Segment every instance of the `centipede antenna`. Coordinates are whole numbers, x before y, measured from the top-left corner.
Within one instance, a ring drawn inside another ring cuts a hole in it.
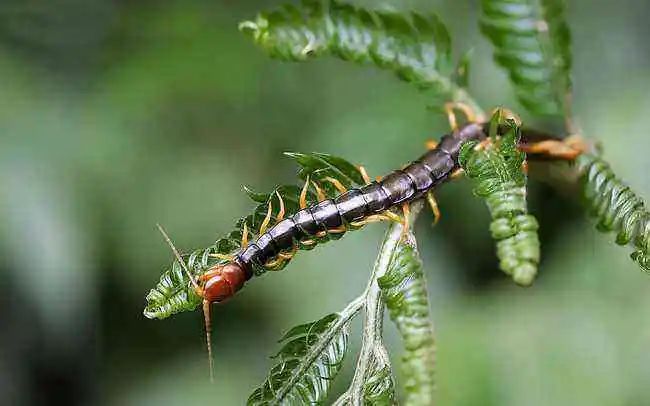
[[[211,335],[212,331],[211,322],[211,303],[207,300],[204,299],[202,304],[203,310],[205,327],[206,337],[206,344],[208,352],[209,365],[210,375],[210,382],[213,383],[214,381],[214,366],[212,349],[211,342]]]
[[[167,243],[170,247],[174,255],[184,271],[190,280],[191,283],[198,293],[202,290],[193,277],[190,272],[174,244],[168,235],[160,224],[156,224],[163,237]]]
[[[211,342],[211,313],[210,302],[204,298],[203,303],[204,320],[206,333],[206,341],[208,353],[210,373],[210,382],[214,382],[213,360]],[[189,271],[184,261],[170,238],[161,225],[157,223],[157,227],[172,250],[177,260],[189,278],[197,293],[202,296],[202,290]]]

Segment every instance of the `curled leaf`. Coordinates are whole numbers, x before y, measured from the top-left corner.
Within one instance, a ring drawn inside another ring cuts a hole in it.
[[[493,137],[492,142],[478,149],[475,142],[463,143],[458,161],[468,177],[473,181],[475,194],[484,198],[492,217],[490,228],[493,237],[497,242],[497,255],[500,260],[500,268],[512,277],[516,283],[526,286],[531,284],[537,272],[537,268],[540,258],[540,246],[537,231],[539,226],[537,220],[527,212],[526,189],[527,179],[522,166],[526,156],[516,148],[521,134],[518,126],[512,119],[505,122],[506,133],[500,137]]]
[[[402,337],[404,348],[404,353],[402,357],[402,367],[404,374],[404,385],[406,393],[405,405],[433,405],[435,361],[435,340],[432,321],[430,317],[426,284],[417,248],[413,244],[405,243],[400,243],[391,262],[388,272],[378,280],[391,319],[396,325]]]
[[[616,243],[620,245],[632,244],[636,249],[630,256],[645,272],[650,273],[650,213],[646,208],[644,200],[636,194],[632,189],[616,176],[608,163],[596,156],[588,154],[583,154],[578,159],[579,168],[582,174],[582,179],[584,194],[590,208],[590,214],[598,220],[597,229],[602,232],[617,231]]]

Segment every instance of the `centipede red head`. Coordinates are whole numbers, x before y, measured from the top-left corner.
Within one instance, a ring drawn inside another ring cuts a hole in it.
[[[234,261],[226,264],[216,265],[211,268],[199,279],[204,282],[202,289],[203,299],[211,303],[217,302],[222,302],[233,296],[243,285],[246,279],[246,275],[244,270],[241,265]]]
[[[197,281],[189,270],[187,265],[169,237],[162,227],[158,225],[160,231],[172,250],[177,260],[183,269],[196,293],[202,298],[202,305],[204,316],[206,332],[206,342],[208,350],[210,370],[210,379],[213,380],[213,361],[211,345],[211,304],[215,302],[222,302],[230,298],[243,286],[246,279],[246,273],[243,267],[236,261],[215,265],[208,269]]]
[[[213,361],[211,345],[211,304],[222,302],[232,297],[243,286],[246,279],[246,274],[242,266],[233,260],[232,262],[216,265],[208,269],[208,271],[200,277],[201,286],[197,289],[197,293],[203,298],[203,309],[206,333],[206,340],[209,356],[211,381],[213,378]]]

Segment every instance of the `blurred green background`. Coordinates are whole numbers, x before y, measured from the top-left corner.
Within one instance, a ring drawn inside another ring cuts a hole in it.
[[[362,290],[385,226],[375,225],[298,257],[286,271],[252,281],[235,299],[214,309],[216,383],[209,384],[200,312],[186,313],[161,322],[143,318],[144,297],[172,258],[154,225],[160,221],[183,249],[206,246],[253,207],[241,191],[242,183],[262,191],[295,179],[295,166],[280,153],[287,150],[329,152],[365,165],[375,177],[422,154],[424,141],[446,132],[444,117],[425,108],[432,98],[394,79],[390,74],[333,60],[291,65],[270,60],[235,29],[237,22],[279,2],[215,1],[2,0],[0,12],[0,404],[135,405],[241,404],[265,377],[281,331],[339,309]],[[497,270],[485,207],[462,182],[445,187],[438,195],[444,220],[432,230],[428,213],[418,225],[438,340],[438,400],[443,405],[650,405],[650,279],[627,258],[629,250],[613,246],[613,236],[596,235],[577,203],[533,179],[530,201],[542,224],[543,262],[538,282],[530,289],[517,288]],[[644,0],[569,0],[575,59],[576,112],[585,133],[602,141],[614,168],[642,194],[650,198],[650,113],[649,3]],[[472,89],[486,108],[501,104],[519,110],[504,76],[491,62],[490,47],[477,30],[477,0],[392,2],[398,7],[438,11],[452,30],[456,54],[474,47]],[[395,363],[401,345],[390,323],[386,330]],[[336,388],[345,387],[356,354],[351,353]],[[352,352],[360,345],[354,333]],[[390,3],[363,2],[378,7]]]

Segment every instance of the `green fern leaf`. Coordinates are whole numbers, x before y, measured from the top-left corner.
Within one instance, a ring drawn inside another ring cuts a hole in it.
[[[281,339],[284,345],[275,358],[280,361],[271,371],[265,383],[251,394],[248,400],[248,405],[288,405],[319,404],[325,400],[333,380],[340,370],[347,347],[349,319],[344,319],[338,314],[331,314],[315,322],[301,325],[293,328]]]
[[[390,367],[386,365],[380,367],[375,362],[364,384],[363,391],[364,404],[367,405],[385,406],[397,404],[395,397],[395,385]]]
[[[237,222],[236,229],[239,230],[243,229],[243,222],[247,221],[247,226],[252,235],[257,235],[262,222],[267,214],[269,202],[271,203],[274,212],[278,212],[279,208],[279,204],[278,195],[281,196],[287,214],[293,214],[299,210],[299,200],[302,187],[297,185],[282,185],[277,187],[269,193],[260,193],[252,191],[249,187],[243,189],[254,202],[259,203],[254,212],[248,216],[241,219]],[[311,191],[307,191],[307,202],[316,202],[316,195]]]
[[[201,298],[196,295],[193,289],[189,288],[190,282],[180,265],[175,261],[170,269],[163,273],[157,286],[149,292],[146,297],[147,304],[143,313],[148,318],[153,318],[164,319],[175,313],[194,310],[201,302]]]
[[[497,63],[507,70],[516,90],[517,97],[525,108],[534,113],[546,115],[562,115],[566,110],[567,96],[570,92],[571,86],[570,74],[572,62],[570,46],[570,32],[565,19],[565,5],[563,0],[482,0],[482,16],[480,22],[482,31],[490,40],[495,47],[494,56]]]
[[[370,63],[393,72],[403,80],[413,83],[422,89],[435,89],[439,95],[452,99],[462,99],[466,96],[452,80],[451,43],[449,34],[445,26],[435,14],[424,15],[416,13],[406,15],[392,11],[372,11],[336,1],[306,0],[299,7],[288,5],[271,12],[260,13],[254,21],[245,21],[240,24],[240,30],[247,34],[272,57],[292,61],[303,61],[325,55],[330,55],[348,61],[360,63]]]
[[[466,142],[461,148],[458,161],[466,174],[474,183],[474,191],[477,196],[484,198],[492,217],[490,228],[492,236],[497,242],[497,255],[500,260],[500,268],[506,273],[512,276],[516,283],[526,286],[531,284],[536,274],[540,258],[540,247],[537,231],[539,226],[534,216],[528,214],[526,198],[526,186],[527,180],[522,168],[526,156],[517,149],[517,144],[520,137],[520,130],[513,120],[506,120],[505,125],[507,132],[500,138],[494,137],[489,145],[476,149],[476,142]],[[493,119],[490,127],[494,129],[498,127],[495,120],[501,120],[498,112]]]
[[[348,188],[365,184],[362,174],[358,167],[343,159],[332,155],[320,153],[300,153],[286,152],[285,155],[295,160],[297,164],[301,167],[298,176],[304,180],[309,176],[311,180],[315,180],[321,184],[330,198],[340,193],[332,184],[327,181],[327,178],[337,179],[344,187]]]
[[[650,213],[646,208],[644,200],[632,191],[630,187],[616,176],[609,165],[599,157],[588,154],[583,154],[578,158],[577,163],[582,174],[583,186],[585,197],[590,207],[590,214],[598,220],[597,229],[602,232],[617,231],[616,244],[625,245],[632,243],[636,249],[630,256],[645,272],[650,272]]]
[[[461,87],[466,89],[469,85],[469,78],[471,67],[471,59],[473,55],[473,49],[471,49],[462,56],[457,65],[454,72],[454,81]]]
[[[243,230],[245,223],[251,238],[257,238],[262,223],[267,214],[269,202],[271,202],[274,216],[280,210],[278,195],[282,197],[286,215],[291,215],[299,210],[299,202],[302,185],[281,185],[269,193],[258,193],[244,186],[244,191],[257,205],[251,214],[238,220],[232,231],[207,248],[195,251],[190,255],[184,256],[187,265],[196,278],[203,274],[212,266],[225,263],[225,260],[214,258],[213,254],[229,255],[240,249]],[[174,261],[171,269],[164,272],[157,284],[146,297],[146,306],[143,313],[148,318],[164,319],[175,313],[194,310],[200,303],[200,299],[196,294],[189,280],[178,263]],[[347,187],[363,184],[363,179],[357,167],[342,158],[322,153],[288,153],[286,154],[296,160],[300,167],[299,176],[304,179],[309,175],[312,180],[321,183],[322,188],[328,197],[332,197],[338,193],[334,186],[325,181],[326,176],[337,180]],[[318,196],[310,189],[306,196],[308,204],[316,203]],[[255,270],[256,276],[265,273],[266,269],[258,266]],[[337,237],[327,236],[318,241],[322,243]],[[310,249],[315,246],[301,246],[300,249]]]
[[[405,243],[400,243],[394,255],[387,273],[378,280],[391,319],[396,325],[402,337],[404,345],[404,353],[402,357],[402,366],[405,378],[404,383],[406,394],[406,404],[419,405],[428,405],[433,403],[435,361],[435,341],[432,322],[430,317],[426,284],[417,248],[413,244]]]

